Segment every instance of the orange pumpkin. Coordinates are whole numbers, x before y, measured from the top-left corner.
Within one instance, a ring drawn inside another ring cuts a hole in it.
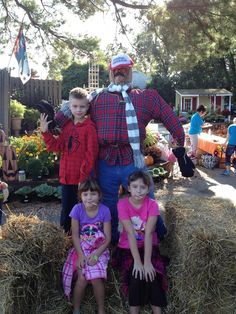
[[[154,164],[154,160],[152,156],[148,155],[146,157],[145,155],[144,162],[145,160],[145,165],[148,166],[150,166]]]

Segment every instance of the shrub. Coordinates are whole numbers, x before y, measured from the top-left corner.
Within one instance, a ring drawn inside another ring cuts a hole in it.
[[[16,100],[10,100],[10,114],[12,118],[23,118],[24,116],[24,115],[26,108],[25,106]]]

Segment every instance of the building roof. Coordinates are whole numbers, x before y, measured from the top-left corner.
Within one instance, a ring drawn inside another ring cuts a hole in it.
[[[176,91],[179,95],[184,96],[210,96],[214,95],[219,96],[232,96],[232,93],[229,91],[225,89],[176,89]]]

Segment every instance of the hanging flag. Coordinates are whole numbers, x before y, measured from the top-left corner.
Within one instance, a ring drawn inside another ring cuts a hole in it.
[[[26,44],[22,26],[21,27],[17,36],[14,48],[14,53],[18,63],[19,71],[19,75],[21,80],[23,84],[27,83],[31,76],[31,71],[29,67],[27,55],[26,50]]]

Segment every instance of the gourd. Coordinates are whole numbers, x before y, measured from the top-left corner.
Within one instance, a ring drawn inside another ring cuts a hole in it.
[[[152,156],[148,155],[144,157],[145,164],[146,166],[150,166],[154,164],[154,160]]]

